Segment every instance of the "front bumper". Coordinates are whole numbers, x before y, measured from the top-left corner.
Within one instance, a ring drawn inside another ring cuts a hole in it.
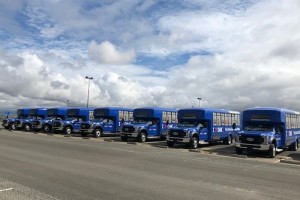
[[[63,131],[64,127],[62,126],[58,127],[53,127],[53,130],[56,131]]]
[[[137,132],[132,132],[130,133],[126,132],[122,132],[119,134],[123,137],[133,138],[137,138],[139,133]]]
[[[5,123],[1,125],[4,127],[5,128],[9,128],[9,123]]]
[[[189,143],[190,142],[190,138],[188,137],[179,138],[177,137],[173,137],[167,136],[167,141],[171,141],[175,143]]]
[[[42,125],[34,125],[31,127],[35,130],[41,130],[42,129]]]
[[[269,150],[270,145],[268,144],[251,144],[236,142],[235,145],[236,147],[244,149],[251,149],[256,150],[265,151]]]
[[[80,129],[79,132],[89,133],[93,133],[93,129]]]

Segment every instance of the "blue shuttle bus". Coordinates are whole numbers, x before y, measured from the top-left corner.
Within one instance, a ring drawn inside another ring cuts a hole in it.
[[[165,108],[147,107],[142,108],[137,108],[133,110],[133,118],[134,120],[132,124],[126,124],[122,127],[121,136],[122,141],[127,141],[128,138],[136,138],[140,142],[144,142],[148,140],[146,139],[159,138],[164,139],[164,134],[168,129],[170,127],[177,125],[177,109],[173,108]]]
[[[38,119],[45,119],[47,116],[47,108],[33,108],[29,110],[29,116],[28,118],[15,120],[14,124],[15,124],[16,129],[21,129],[25,131],[31,131],[32,129],[32,124],[33,120]]]
[[[4,119],[2,123],[2,126],[6,129],[10,129],[14,130],[15,128],[15,124],[13,123],[17,120],[23,119],[27,119],[29,118],[29,114],[30,108],[20,108],[22,109],[17,109],[17,116],[16,118],[12,118]]]
[[[32,125],[34,131],[42,131],[45,133],[50,133],[48,132],[52,131],[52,124],[53,120],[59,121],[64,120],[67,118],[67,108],[63,107],[58,107],[60,108],[49,108],[47,111],[47,115],[48,117],[44,119],[37,119],[33,120]]]
[[[271,158],[275,157],[276,153],[282,151],[287,148],[292,150],[297,151],[299,146],[300,136],[300,113],[295,111],[280,108],[262,107],[253,107],[255,108],[250,108],[243,111],[243,129],[238,135],[236,143],[236,153],[241,154],[243,150],[253,150],[264,151],[268,153]]]
[[[89,134],[93,134],[95,138],[100,137],[109,134],[114,134],[119,133],[123,125],[131,123],[133,120],[133,109],[129,108],[113,107],[101,107],[103,108],[98,108],[94,109],[94,119],[90,121],[84,122],[81,124],[80,129],[81,135],[85,137]]]
[[[92,119],[93,119],[93,109],[89,108],[69,108],[67,111],[67,119],[63,120],[53,120],[52,123],[52,127],[54,132],[61,132],[67,135],[69,135],[72,133],[74,133],[79,132],[81,123],[84,122],[86,122]]]
[[[167,145],[170,147],[177,143],[184,143],[189,144],[190,148],[194,149],[198,147],[198,144],[205,144],[217,141],[222,141],[230,145],[235,137],[235,133],[240,130],[240,113],[236,111],[231,111],[222,109],[200,108],[187,108],[185,109],[180,109],[178,112],[178,123],[177,127],[171,128],[169,130],[167,138]]]

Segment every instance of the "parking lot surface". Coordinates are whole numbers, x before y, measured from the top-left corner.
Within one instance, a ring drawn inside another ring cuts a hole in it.
[[[279,162],[292,154],[297,156],[299,152],[283,152],[272,159],[259,154],[243,155],[239,156],[235,155],[233,146],[218,144],[201,147],[195,151],[190,151],[185,145],[177,145],[173,148],[167,148],[165,141],[151,141],[144,144],[136,143],[135,141],[123,142],[117,137],[91,138],[83,138],[78,136],[50,135],[40,133],[0,130],[0,199],[145,199],[190,199],[194,198],[211,199],[299,199],[300,166]]]

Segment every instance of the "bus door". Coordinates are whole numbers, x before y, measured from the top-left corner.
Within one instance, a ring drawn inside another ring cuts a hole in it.
[[[111,133],[115,132],[116,128],[116,118],[114,117],[108,117],[108,118],[104,120],[103,132],[111,132]]]
[[[277,147],[284,147],[286,143],[286,139],[287,139],[286,137],[284,125],[280,124],[276,124],[274,127],[276,142]],[[289,134],[289,131],[287,131],[287,138]]]
[[[199,130],[200,128],[199,133],[200,133],[199,138],[201,140],[206,140],[204,141],[209,140],[207,139],[211,137],[211,134],[209,130],[209,123],[206,121],[201,121],[201,122],[198,126]]]
[[[152,137],[153,136],[160,136],[160,129],[159,127],[160,121],[159,119],[155,119],[151,121],[150,120],[148,127],[148,136]]]

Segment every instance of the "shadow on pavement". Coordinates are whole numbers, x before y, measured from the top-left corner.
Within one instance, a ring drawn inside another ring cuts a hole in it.
[[[292,158],[293,160],[300,161],[300,154],[298,153],[292,153],[288,154],[288,157]]]

